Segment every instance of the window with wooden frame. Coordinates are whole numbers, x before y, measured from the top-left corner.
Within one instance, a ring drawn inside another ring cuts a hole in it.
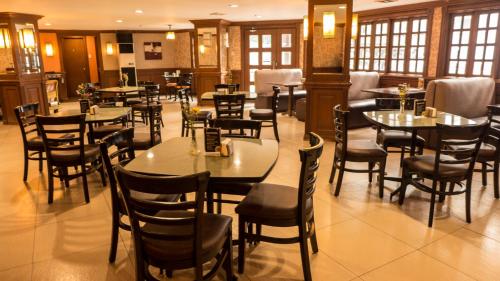
[[[477,25],[477,29],[474,52],[474,61],[472,71],[472,75],[477,76],[491,76],[492,74],[495,50],[498,39],[497,31],[499,26],[499,17],[500,11],[490,12],[480,13]]]
[[[355,67],[356,61],[356,41],[355,39],[351,39],[350,42],[350,70],[354,70],[357,68]]]
[[[375,30],[373,54],[373,70],[383,72],[385,71],[386,58],[387,48],[388,24],[387,22],[382,22],[380,23],[375,23]]]
[[[448,67],[447,74],[452,75],[465,75],[466,71],[469,48],[470,39],[472,26],[472,14],[461,14],[452,16],[451,25],[450,39]]]
[[[392,42],[391,55],[390,72],[396,72],[403,73],[405,68],[405,64],[406,42],[407,35],[408,21],[406,20],[395,20],[392,25]]]
[[[410,51],[409,60],[408,73],[423,73],[424,69],[425,61],[427,27],[427,18],[421,18],[419,19],[413,19],[411,22],[411,31]]]
[[[372,30],[372,26],[371,22],[366,24],[361,24],[360,27],[359,37],[358,60],[358,70],[371,70],[370,64],[371,56],[371,44]]]

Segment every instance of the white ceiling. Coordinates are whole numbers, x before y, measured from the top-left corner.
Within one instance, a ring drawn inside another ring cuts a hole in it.
[[[78,0],[0,0],[1,4],[0,11],[31,13],[45,16],[39,22],[41,29],[69,29],[92,30],[117,30],[121,29],[160,30],[168,29],[168,24],[172,24],[173,29],[193,28],[190,19],[200,19],[221,18],[232,21],[276,20],[291,19],[301,19],[307,12],[307,0],[301,0]],[[374,0],[354,0],[354,10],[357,11],[430,1],[431,0],[399,0],[393,3],[379,3]],[[226,14],[216,16],[210,15],[213,11]],[[239,8],[230,8],[228,4],[238,4]],[[136,9],[142,10],[144,14],[135,14]],[[117,23],[118,18],[124,21],[121,23]]]

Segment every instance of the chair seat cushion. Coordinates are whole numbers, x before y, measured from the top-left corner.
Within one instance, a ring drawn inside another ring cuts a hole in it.
[[[211,260],[222,249],[232,223],[232,218],[227,216],[212,214],[204,214],[201,216],[202,226],[201,235],[202,239],[201,248],[202,263]],[[143,238],[144,248],[146,255],[155,261],[167,264],[173,261],[186,261],[193,260],[193,242],[189,240],[169,241],[150,238]],[[194,231],[191,225],[185,226],[165,226],[145,224],[143,228],[144,231],[165,234],[179,235],[180,234],[190,234]],[[162,211],[156,216],[173,217],[181,217],[192,216],[192,212],[176,211]]]
[[[435,160],[435,155],[417,155],[403,159],[403,165],[407,167],[412,171],[423,173],[424,175],[431,176],[437,172],[434,170]],[[447,164],[441,163],[439,166],[439,177],[462,177],[466,175],[468,166],[467,164]],[[456,158],[446,155],[441,155],[441,160],[453,160]]]
[[[495,160],[496,152],[496,147],[493,145],[486,143],[482,143],[480,147],[480,149],[478,153],[478,161],[493,161]],[[454,150],[458,151],[461,149],[469,149],[473,148],[473,145],[460,146],[456,145],[453,145],[449,147]],[[460,155],[460,153],[454,156],[457,158],[463,158],[463,155]]]
[[[134,145],[134,149],[139,150],[146,150],[152,147],[151,144],[150,138],[151,140],[151,138],[149,133],[138,133],[136,134],[135,134],[133,139]],[[154,145],[158,144],[162,141],[161,140],[159,135],[155,135],[155,139],[153,143]]]
[[[144,101],[142,100],[135,100],[127,99],[127,102],[128,106],[132,106],[135,105],[140,104]]]
[[[196,115],[196,121],[202,121],[207,120],[212,118],[212,112],[210,111],[199,111]]]
[[[387,152],[374,141],[370,140],[349,140],[347,150],[347,160],[356,161],[356,160],[365,161],[366,159],[377,158],[383,158],[387,156]],[[337,144],[335,152],[337,155],[337,157],[340,157],[343,148],[341,144]]]
[[[268,220],[291,220],[298,219],[298,189],[293,187],[266,183],[258,183],[249,191],[247,195],[237,206],[235,210],[240,215],[250,218],[254,218]],[[307,214],[312,213],[312,200],[308,200],[306,203],[306,208]]]
[[[397,130],[383,130],[377,135],[378,142],[384,146],[393,147],[401,147],[403,146],[410,147],[411,145],[412,134],[408,132]],[[419,136],[417,136],[415,145],[419,147],[424,146],[425,142],[425,139]]]
[[[40,136],[35,136],[27,140],[28,148],[30,150],[42,150],[44,149],[43,138]],[[73,138],[74,136],[74,134],[65,134],[60,137],[61,138]]]
[[[72,149],[70,150],[56,150],[51,152],[52,159],[57,163],[80,163],[80,149]],[[95,144],[84,145],[84,154],[85,162],[96,159],[100,156],[100,152],[99,145]]]
[[[273,110],[271,109],[251,109],[249,113],[250,118],[254,120],[269,120],[273,118]]]
[[[122,124],[112,124],[110,125],[106,125],[100,126],[93,128],[93,132],[94,138],[99,139],[103,138],[108,135],[113,133],[119,131],[124,128]]]

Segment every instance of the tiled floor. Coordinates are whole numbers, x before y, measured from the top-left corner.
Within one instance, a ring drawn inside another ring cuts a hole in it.
[[[438,206],[434,229],[426,226],[429,206],[427,196],[413,190],[402,207],[389,201],[387,191],[384,200],[378,199],[376,186],[368,184],[366,174],[346,174],[340,196],[336,198],[331,195],[328,180],[332,160],[333,144],[327,141],[322,159],[315,199],[315,211],[320,252],[311,256],[313,280],[500,280],[500,202],[494,199],[491,186],[483,188],[476,175],[473,191],[473,223],[465,223],[463,196],[457,196]],[[133,280],[134,273],[130,234],[122,231],[116,264],[110,266],[107,261],[110,237],[110,196],[108,188],[101,188],[98,176],[90,176],[91,204],[84,204],[80,181],[72,181],[70,189],[62,190],[58,185],[53,205],[47,205],[46,175],[37,173],[37,163],[31,163],[28,182],[22,182],[22,145],[18,126],[0,126],[0,280]],[[302,280],[302,272],[298,245],[277,245],[262,243],[249,250],[245,273],[239,280]],[[304,124],[293,118],[280,116],[280,154],[278,162],[266,181],[297,186],[300,165],[297,149],[303,145]],[[180,116],[178,104],[169,103],[165,106],[163,138],[167,139],[180,135]],[[351,138],[374,138],[374,131],[369,128],[351,132]],[[264,232],[285,236],[293,234],[296,229],[276,229],[264,228]],[[398,173],[398,155],[391,155],[388,169],[390,174]],[[190,280],[190,272],[174,272],[174,280]],[[272,129],[265,128],[263,138],[273,138]],[[225,206],[224,213],[234,215],[234,206]],[[395,183],[387,182],[387,189],[396,188]]]

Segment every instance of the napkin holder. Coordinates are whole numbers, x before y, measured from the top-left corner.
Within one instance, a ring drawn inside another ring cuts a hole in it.
[[[233,143],[231,139],[224,139],[221,143],[220,151],[220,155],[224,157],[228,157],[232,155],[234,150],[233,147]]]
[[[426,107],[426,109],[423,114],[424,116],[432,118],[436,118],[437,116],[437,109],[432,107]]]
[[[92,115],[98,114],[97,113],[99,109],[100,108],[96,105],[94,105],[89,108],[89,113]]]

